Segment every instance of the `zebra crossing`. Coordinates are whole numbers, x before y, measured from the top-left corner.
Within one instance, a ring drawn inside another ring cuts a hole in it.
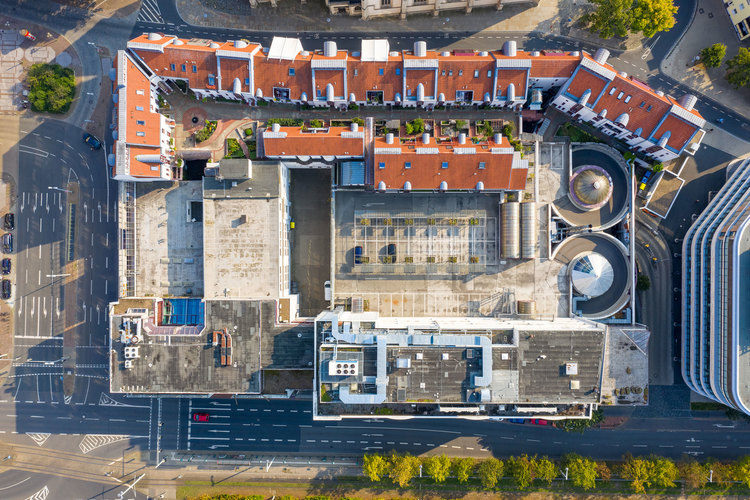
[[[141,6],[137,21],[158,24],[164,24],[164,20],[161,14],[158,4],[158,0],[143,0]]]
[[[133,438],[135,436],[125,435],[116,435],[88,434],[87,433],[79,444],[79,448],[84,455],[95,449],[113,443]]]
[[[33,495],[27,498],[26,500],[44,500],[48,497],[49,493],[49,488],[45,485],[44,487]]]

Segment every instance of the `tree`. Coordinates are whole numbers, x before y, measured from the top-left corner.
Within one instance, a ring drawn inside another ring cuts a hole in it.
[[[416,134],[420,134],[424,133],[425,129],[425,127],[424,120],[420,118],[415,118],[417,119],[412,120],[411,124],[412,128],[412,133]]]
[[[419,471],[420,461],[418,458],[407,453],[402,455],[393,454],[389,461],[390,471],[389,469],[388,476],[390,477],[394,484],[398,484],[401,488],[405,487]]]
[[[650,38],[659,32],[666,31],[674,27],[675,22],[675,18],[678,8],[673,4],[673,0],[637,0],[633,5],[631,12],[632,20],[632,24],[630,29],[631,33],[641,33],[645,36]]]
[[[597,33],[602,38],[610,38],[614,36],[624,37],[631,33],[641,33],[647,37],[651,37],[658,32],[670,30],[674,25],[677,9],[674,5],[672,0],[592,0],[597,6],[596,10],[587,14],[583,20],[588,23],[591,31]]]
[[[381,455],[375,454],[365,454],[363,458],[363,472],[372,482],[380,482],[384,475],[385,475],[388,464],[386,458]]]
[[[587,490],[595,488],[596,484],[595,481],[598,476],[598,466],[596,462],[588,458],[584,458],[577,454],[572,453],[564,456],[563,461],[564,466],[568,468],[568,476],[574,486]]]
[[[552,482],[558,475],[558,471],[556,465],[546,457],[538,458],[534,457],[532,460],[532,464],[536,477],[541,480],[546,482],[549,487],[552,483]]]
[[[734,467],[730,464],[711,460],[706,463],[706,467],[711,475],[712,481],[720,485],[727,485],[734,480]]]
[[[726,62],[729,69],[727,76],[728,81],[737,88],[750,86],[750,49],[744,47],[740,47],[737,55]]]
[[[636,458],[628,455],[620,467],[620,475],[623,479],[627,479],[631,481],[631,488],[637,493],[645,493],[645,488],[651,486],[652,470],[653,465],[649,460],[641,458]]]
[[[691,458],[678,464],[679,473],[685,484],[690,489],[698,489],[702,488],[708,483],[709,473],[706,467],[695,460]]]
[[[750,488],[750,456],[744,456],[735,463],[733,474],[735,480],[743,483],[746,487]]]
[[[464,130],[466,127],[466,121],[464,120],[459,119],[455,120],[455,129],[458,131]]]
[[[473,469],[475,464],[473,459],[469,458],[458,458],[453,460],[453,465],[452,469],[454,475],[460,483],[464,483],[468,480],[471,473]]]
[[[652,473],[651,481],[655,486],[664,488],[671,487],[676,487],[674,482],[678,475],[678,470],[674,462],[671,459],[655,456],[649,457],[652,465],[651,469]]]
[[[28,98],[34,111],[46,111],[54,113],[64,113],[68,110],[75,94],[75,77],[73,71],[69,68],[64,68],[58,64],[44,64],[33,64],[27,73],[26,83],[29,87],[29,94]]]
[[[487,489],[491,489],[495,487],[501,475],[503,474],[504,466],[503,462],[495,458],[489,458],[481,462],[478,467],[478,472],[482,486]]]
[[[450,473],[451,463],[451,459],[443,454],[438,456],[432,456],[425,459],[424,464],[426,473],[437,483],[441,483],[445,481]]]
[[[611,471],[606,462],[598,462],[596,466],[596,470],[599,478],[605,481],[609,481],[611,478]]]
[[[520,457],[512,457],[506,460],[506,471],[509,476],[512,477],[517,487],[522,490],[531,485],[535,477],[531,461],[526,454]]]
[[[651,285],[650,280],[648,276],[644,274],[638,274],[636,283],[636,287],[637,291],[645,291],[649,289]]]
[[[701,60],[706,68],[718,68],[726,55],[726,45],[720,43],[716,43],[701,50],[700,54]]]

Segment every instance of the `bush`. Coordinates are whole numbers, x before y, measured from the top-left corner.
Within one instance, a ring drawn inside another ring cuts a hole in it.
[[[386,458],[380,455],[374,454],[366,454],[363,458],[363,472],[372,482],[380,482],[385,475],[388,467],[388,462]]]
[[[238,140],[230,137],[227,141],[227,155],[223,158],[245,158],[245,154],[241,148]]]
[[[514,130],[514,126],[510,121],[503,126],[502,132],[508,139],[512,139]]]
[[[720,43],[716,43],[701,50],[700,54],[701,60],[706,68],[718,68],[726,55],[727,46]]]
[[[318,119],[314,119],[310,120],[310,126],[313,128],[322,128],[324,125],[323,121]]]
[[[532,461],[526,454],[520,457],[512,457],[507,460],[505,466],[506,472],[513,480],[518,489],[523,490],[529,487],[533,482],[535,478],[535,473]]]
[[[31,105],[31,110],[39,112],[64,113],[68,111],[75,94],[75,77],[73,71],[69,68],[64,68],[58,64],[50,64],[45,63],[32,65],[27,74],[26,82],[29,88],[29,94],[28,99]]]
[[[485,121],[480,129],[480,132],[486,137],[492,137],[494,133],[494,129],[489,121]]]
[[[253,129],[251,128],[246,128],[244,131],[246,137],[249,137],[253,135]]]
[[[482,486],[487,489],[491,489],[495,487],[499,479],[503,473],[504,465],[502,461],[494,458],[490,458],[481,462],[479,465],[477,470]]]
[[[648,276],[644,274],[639,274],[637,278],[636,285],[636,290],[639,291],[645,291],[649,289],[651,285],[650,280]]]
[[[354,117],[356,118],[352,118],[352,123],[356,123],[357,124],[360,126],[364,126],[365,122],[364,119],[363,119],[359,117]]]
[[[604,418],[602,409],[593,411],[591,419],[566,419],[556,423],[556,427],[564,430],[568,432],[574,431],[583,433],[585,429],[593,426],[601,422]]]
[[[304,122],[302,119],[284,118],[272,118],[268,119],[266,123],[269,127],[274,124],[277,123],[282,126],[287,126],[298,127],[302,126]]]
[[[464,483],[468,481],[469,477],[473,470],[475,464],[473,458],[458,458],[453,460],[452,472],[459,482],[460,483]]]
[[[409,484],[415,475],[419,472],[420,460],[416,457],[407,453],[402,455],[398,455],[394,453],[389,460],[389,470],[388,474],[392,481],[400,487],[402,488]]]
[[[437,483],[443,483],[447,478],[451,469],[451,459],[444,454],[441,455],[428,457],[424,461],[424,466],[426,474],[432,478]]]
[[[652,171],[655,173],[657,173],[665,169],[663,163],[657,163],[652,166]]]
[[[204,142],[209,139],[216,129],[217,125],[217,121],[212,121],[206,120],[204,128],[199,131],[195,133],[195,138],[198,143]]]
[[[464,130],[466,127],[466,121],[460,119],[455,121],[455,129],[458,131]]]

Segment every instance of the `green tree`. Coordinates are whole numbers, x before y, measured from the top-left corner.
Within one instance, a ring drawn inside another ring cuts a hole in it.
[[[509,139],[513,138],[514,127],[512,122],[506,122],[503,127],[503,135],[504,135]]]
[[[596,9],[588,14],[583,18],[584,22],[588,23],[590,30],[605,39],[612,38],[613,36],[624,37],[628,34],[631,24],[630,10],[633,4],[633,0],[591,0],[596,5]]]
[[[568,476],[574,486],[587,490],[592,489],[596,487],[596,480],[598,476],[598,464],[594,461],[588,458],[584,458],[577,454],[572,453],[563,456],[563,465],[568,468]]]
[[[671,459],[655,456],[651,456],[649,459],[652,465],[651,469],[652,473],[651,481],[655,486],[664,488],[671,487],[676,487],[674,482],[679,476],[678,470],[675,464]]]
[[[372,482],[379,482],[385,475],[388,465],[387,459],[381,455],[375,454],[365,454],[363,458],[363,472]]]
[[[506,460],[506,472],[514,481],[517,487],[522,490],[531,485],[535,477],[532,462],[527,455],[524,455],[519,457],[512,457]]]
[[[322,128],[323,126],[323,121],[319,119],[311,119],[310,122],[310,126],[313,128]]]
[[[655,173],[661,172],[663,169],[664,171],[664,167],[663,163],[660,162],[655,164],[651,167],[651,170]]]
[[[424,460],[425,472],[437,483],[443,483],[447,478],[450,472],[451,466],[451,459],[443,454],[438,456],[431,456]]]
[[[709,473],[706,467],[695,460],[691,458],[678,464],[678,468],[680,475],[686,486],[690,489],[701,489],[708,483]]]
[[[740,47],[737,55],[726,62],[729,69],[727,76],[728,81],[737,88],[750,86],[750,49],[744,47]]]
[[[75,77],[73,71],[69,68],[64,68],[58,64],[33,64],[27,72],[26,83],[30,89],[28,98],[34,111],[45,111],[55,113],[62,113],[67,112],[75,94]]]
[[[649,289],[651,285],[650,280],[648,276],[644,274],[638,274],[637,279],[636,285],[636,289],[639,291],[645,291]]]
[[[556,465],[546,457],[538,458],[534,457],[532,460],[532,465],[537,478],[545,482],[550,486],[552,482],[558,475],[558,470]]]
[[[418,458],[407,453],[402,455],[393,454],[389,461],[389,469],[388,476],[390,477],[394,484],[398,484],[401,488],[405,487],[419,471],[420,461]]]
[[[624,458],[624,462],[621,464],[619,473],[622,478],[631,481],[631,487],[635,493],[645,493],[645,488],[651,486],[651,479],[653,475],[652,471],[653,465],[650,461],[646,459],[633,457],[629,455]]]
[[[750,456],[745,455],[734,464],[734,479],[743,483],[746,487],[750,488]]]
[[[566,419],[556,423],[556,427],[564,430],[567,432],[573,431],[583,433],[588,428],[598,424],[604,420],[603,410],[601,409],[593,411],[590,419]]]
[[[478,469],[478,473],[482,486],[487,489],[491,489],[495,487],[504,470],[504,466],[503,462],[495,458],[490,458],[480,462]]]
[[[721,43],[716,43],[701,50],[700,54],[701,60],[706,68],[718,68],[721,64],[726,55],[727,46]]]
[[[459,119],[455,121],[455,129],[458,131],[460,131],[466,128],[466,121],[464,120]]]
[[[675,18],[678,8],[674,5],[673,0],[638,0],[634,2],[631,12],[632,24],[630,29],[631,33],[641,33],[645,36],[650,38],[659,32],[666,31],[674,27],[675,22]]]
[[[474,468],[475,464],[474,460],[470,458],[458,458],[453,460],[452,470],[454,475],[460,483],[464,483],[468,481],[470,475]]]

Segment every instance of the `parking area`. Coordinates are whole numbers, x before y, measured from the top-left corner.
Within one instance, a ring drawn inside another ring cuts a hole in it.
[[[324,296],[323,283],[330,278],[330,259],[331,249],[330,226],[331,172],[327,169],[290,169],[290,180],[291,217],[295,228],[290,231],[291,249],[291,270],[292,292],[298,291],[300,296],[299,308],[301,317],[314,317],[327,306]]]

